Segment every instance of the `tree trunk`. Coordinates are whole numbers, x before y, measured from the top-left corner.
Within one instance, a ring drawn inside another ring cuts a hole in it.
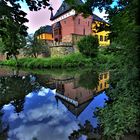
[[[16,62],[16,68],[18,65],[18,63],[16,54],[13,54],[14,57]]]

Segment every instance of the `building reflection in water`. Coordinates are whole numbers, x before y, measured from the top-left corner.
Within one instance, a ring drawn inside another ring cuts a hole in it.
[[[109,71],[105,72],[103,72],[98,74],[97,76],[93,75],[89,75],[89,77],[96,77],[97,79],[93,81],[97,83],[98,84],[92,83],[89,84],[93,84],[93,88],[87,89],[89,88],[82,87],[79,83],[80,80],[79,77],[59,78],[60,79],[53,78],[46,84],[50,86],[51,87],[56,88],[57,93],[62,94],[62,95],[71,99],[78,102],[78,106],[77,107],[72,104],[69,102],[58,97],[68,109],[70,111],[77,117],[85,110],[92,101],[94,97],[102,92],[106,89],[109,88],[109,82],[108,84],[109,78]],[[84,81],[86,85],[87,83],[88,85],[87,81]],[[91,78],[90,81],[92,81]],[[82,80],[84,79],[83,77]]]
[[[29,139],[36,137],[41,139],[41,137],[48,139],[56,140],[59,136],[61,140],[66,140],[72,131],[78,129],[78,124],[84,124],[86,120],[89,120],[93,127],[97,127],[99,123],[98,122],[98,117],[94,117],[94,112],[97,107],[103,107],[105,104],[105,102],[108,98],[103,91],[109,87],[108,81],[109,79],[109,72],[104,72],[97,75],[97,73],[92,74],[87,72],[82,75],[78,76],[66,76],[67,78],[55,78],[49,75],[44,75],[37,77],[39,75],[36,75],[36,83],[39,83],[41,86],[41,88],[37,90],[32,87],[35,86],[29,83],[35,80],[30,80],[31,76],[29,75],[24,78],[21,76],[17,76],[6,78],[6,80],[2,78],[1,84],[7,87],[8,85],[8,90],[5,94],[8,100],[3,102],[3,106],[1,111],[3,112],[2,119],[2,123],[4,124],[2,128],[5,131],[9,138],[14,140]],[[45,89],[48,87],[56,88],[58,93],[64,96],[74,100],[78,102],[78,106],[75,106],[65,100],[63,100],[54,95],[50,89]],[[15,100],[13,100],[13,96]],[[1,134],[0,137],[1,140]]]

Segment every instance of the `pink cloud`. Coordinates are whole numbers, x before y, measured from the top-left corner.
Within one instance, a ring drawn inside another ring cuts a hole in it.
[[[27,11],[27,19],[30,21],[25,25],[29,27],[28,29],[28,33],[33,33],[42,26],[49,25],[51,25],[50,16],[50,12],[51,14],[50,9],[49,11],[47,6],[46,9],[44,9],[42,8],[41,10],[37,11]],[[62,2],[61,0],[50,0],[50,4],[51,4],[54,10],[53,9],[53,13],[57,13],[56,12],[60,6]]]

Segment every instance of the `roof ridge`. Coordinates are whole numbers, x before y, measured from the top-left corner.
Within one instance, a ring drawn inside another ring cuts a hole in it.
[[[70,5],[65,1],[63,1],[59,8],[56,12],[55,15],[50,19],[53,20],[58,17],[65,13],[66,12],[72,9],[72,5]],[[81,4],[83,3],[82,0],[75,1],[78,3]]]
[[[102,18],[97,15],[93,13],[93,20],[95,20],[107,23],[110,24]]]

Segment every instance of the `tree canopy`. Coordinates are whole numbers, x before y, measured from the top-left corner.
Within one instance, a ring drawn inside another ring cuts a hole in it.
[[[20,4],[21,0],[0,0],[0,36],[1,40],[3,43],[4,44],[0,46],[1,47],[0,49],[3,53],[7,52],[10,56],[12,55],[16,57],[16,56],[18,53],[18,49],[22,48],[24,45],[23,46],[23,41],[27,35],[27,29],[28,27],[24,24],[29,21],[28,20],[25,16],[28,14],[21,10],[21,6]],[[36,11],[41,9],[41,7],[44,7],[49,6],[48,0],[41,0],[43,1],[35,0],[27,0],[24,2],[26,2],[28,6],[31,11]]]
[[[77,44],[80,52],[84,55],[88,57],[89,57],[93,58],[97,56],[98,52],[99,43],[98,42],[98,38],[91,35],[90,35],[83,37]]]

